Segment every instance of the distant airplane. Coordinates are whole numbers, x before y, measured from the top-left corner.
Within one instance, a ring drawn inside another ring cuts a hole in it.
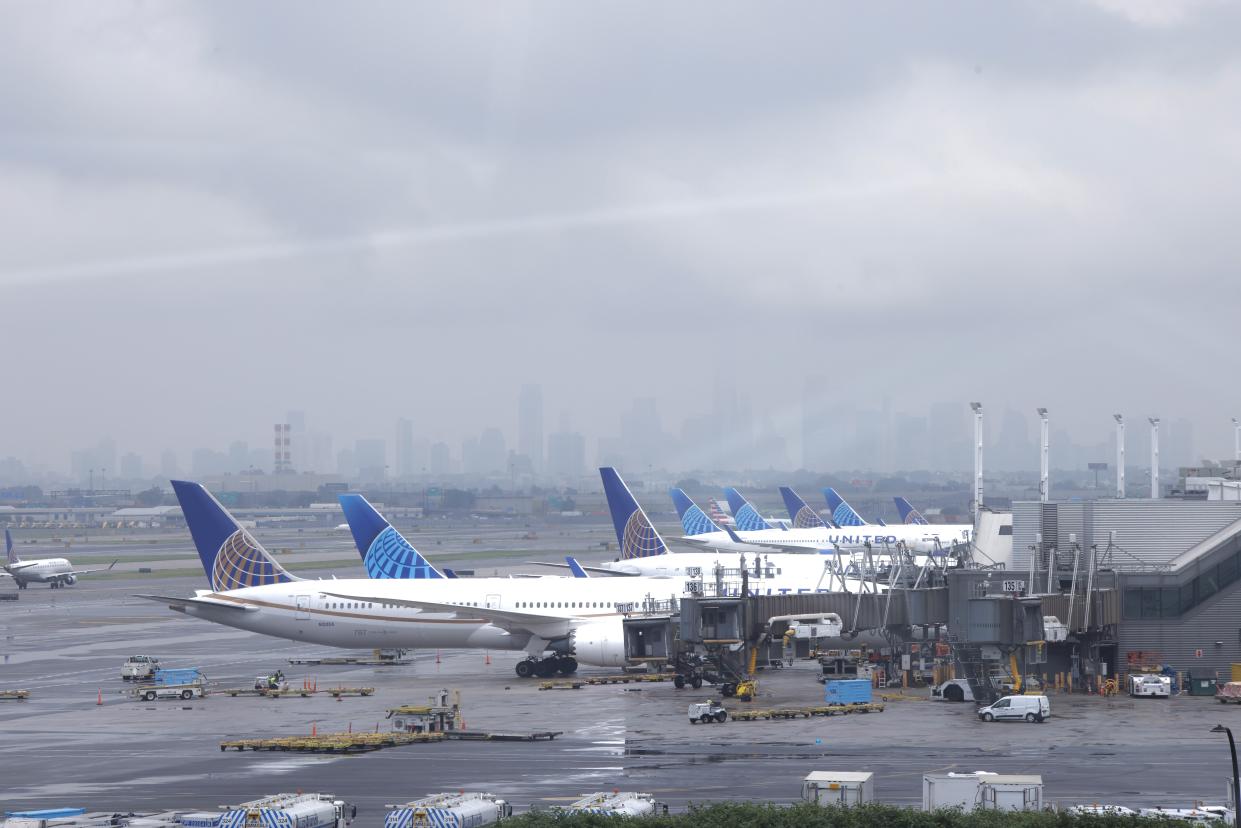
[[[894,498],[897,509],[903,523],[907,524],[928,525],[929,523],[912,505],[910,502],[903,497],[898,496]]]
[[[832,488],[828,487],[823,490],[826,501],[832,513],[832,520],[841,527],[853,527],[869,525],[867,521],[855,510]]]
[[[10,531],[5,529],[6,562],[0,575],[13,578],[19,589],[26,589],[29,583],[47,583],[52,588],[59,588],[74,584],[79,576],[112,569],[117,561],[115,559],[107,568],[82,569],[77,571],[66,558],[51,558],[23,561],[15,551]]]
[[[735,526],[736,531],[759,531],[777,528],[763,518],[755,507],[735,488],[725,488],[725,495],[734,516]]]

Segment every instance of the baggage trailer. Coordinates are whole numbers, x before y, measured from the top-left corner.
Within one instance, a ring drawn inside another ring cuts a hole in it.
[[[153,701],[157,699],[177,699],[188,700],[192,698],[202,698],[205,694],[205,677],[197,668],[186,669],[157,669],[152,676],[152,683],[138,686],[132,690],[132,695],[146,701]]]
[[[459,793],[440,793],[402,804],[386,806],[390,809],[384,823],[384,828],[468,828],[475,828],[496,823],[512,815],[511,804],[488,793],[463,792]]]

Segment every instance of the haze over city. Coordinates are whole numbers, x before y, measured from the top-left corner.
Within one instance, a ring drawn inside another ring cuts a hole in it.
[[[1098,2],[845,10],[812,5],[790,15],[750,6],[511,4],[483,9],[375,4],[340,12],[330,4],[7,4],[0,13],[0,104],[8,115],[0,146],[0,293],[7,350],[5,424],[0,440],[5,476],[82,475],[81,456],[107,440],[153,476],[170,450],[181,473],[193,470],[193,450],[270,449],[272,424],[304,411],[306,430],[331,436],[324,472],[362,440],[382,440],[389,475],[399,467],[397,419],[409,420],[416,441],[447,446],[460,465],[465,444],[498,427],[508,450],[519,450],[518,397],[523,384],[541,385],[544,434],[581,433],[586,466],[614,455],[640,468],[969,468],[969,400],[986,403],[997,468],[1037,468],[1035,406],[1052,409],[1054,466],[1110,460],[1111,413],[1164,418],[1169,463],[1231,457],[1238,353],[1220,340],[1241,306],[1235,283],[1241,94],[1237,7],[1205,2]],[[647,443],[610,453],[629,428]]]

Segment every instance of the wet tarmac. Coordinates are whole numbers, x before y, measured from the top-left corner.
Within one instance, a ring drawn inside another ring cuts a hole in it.
[[[0,601],[0,688],[27,688],[30,701],[0,701],[0,767],[5,768],[0,803],[5,810],[76,806],[92,810],[176,808],[199,809],[287,790],[329,791],[359,805],[359,825],[381,825],[385,805],[442,790],[481,789],[507,797],[520,809],[550,805],[591,791],[617,788],[649,791],[676,808],[704,799],[795,801],[806,772],[826,769],[875,771],[877,798],[896,804],[918,804],[923,772],[954,770],[1043,774],[1048,803],[1114,802],[1134,807],[1223,801],[1230,767],[1226,739],[1208,730],[1241,716],[1241,708],[1205,698],[1142,700],[1052,696],[1053,719],[1042,725],[979,723],[969,706],[914,700],[891,702],[884,713],[823,719],[690,725],[686,704],[708,698],[712,691],[675,690],[670,684],[605,686],[545,692],[513,675],[516,654],[451,651],[417,653],[406,667],[290,666],[287,659],[343,655],[342,651],[302,645],[208,624],[131,595],[141,592],[187,594],[206,586],[187,538],[167,534],[146,544],[104,538],[75,543],[69,555],[77,563],[153,552],[152,573],[117,572],[58,591],[34,584],[15,601]],[[564,732],[551,743],[452,743],[416,745],[347,757],[221,752],[217,743],[226,738],[388,728],[384,710],[400,703],[422,703],[442,688],[460,691],[469,730]],[[559,560],[566,552],[599,562],[607,553],[592,550],[610,527],[590,531],[541,530],[531,539],[522,527],[457,527],[415,542],[438,562],[486,573],[531,570],[524,560]],[[368,698],[228,698],[146,703],[129,699],[118,669],[134,653],[157,655],[167,667],[200,667],[216,686],[250,686],[256,677],[281,667],[291,683],[376,687]],[[318,561],[334,562],[326,569],[299,569],[299,576],[362,577],[356,554],[339,532],[319,531],[257,533],[269,550],[290,549],[282,558],[311,567]],[[816,663],[763,673],[757,706],[796,706],[821,702]]]

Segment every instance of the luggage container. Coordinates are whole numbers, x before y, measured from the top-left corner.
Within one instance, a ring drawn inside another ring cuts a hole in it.
[[[949,772],[945,774],[926,774],[923,778],[923,810],[931,811],[954,808],[959,808],[965,811],[972,811],[978,806],[980,799],[980,777],[992,776],[996,774],[981,772],[962,774]]]
[[[872,682],[868,680],[833,680],[825,682],[825,701],[829,704],[858,704],[871,703],[873,699]]]
[[[1007,811],[1042,811],[1043,797],[1043,783],[1041,775],[987,775],[980,778],[980,808]]]
[[[440,793],[399,805],[391,805],[384,824],[385,828],[424,828],[429,825],[438,828],[473,828],[493,824],[511,816],[511,804],[488,793],[464,792],[460,793]]]
[[[1040,775],[1004,775],[979,771],[971,774],[924,774],[923,799],[923,809],[930,811],[958,807],[966,812],[981,809],[1012,811],[1035,811],[1043,809],[1043,781]]]
[[[803,783],[802,797],[804,801],[823,806],[852,806],[874,802],[873,773],[863,772],[815,771],[806,776]]]

